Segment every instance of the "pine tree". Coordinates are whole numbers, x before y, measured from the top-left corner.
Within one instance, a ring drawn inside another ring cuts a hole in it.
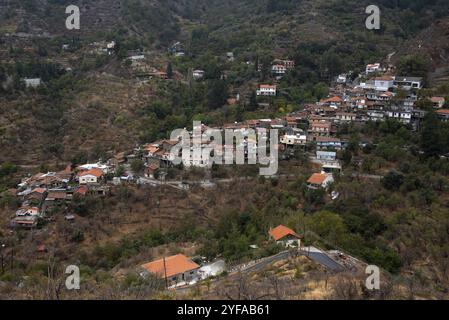
[[[170,61],[167,67],[166,74],[167,72],[167,76],[170,80],[173,76],[173,70],[171,62]]]

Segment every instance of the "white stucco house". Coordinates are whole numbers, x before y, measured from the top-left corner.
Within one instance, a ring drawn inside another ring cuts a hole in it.
[[[80,173],[78,176],[79,180],[79,184],[83,185],[90,184],[95,184],[99,183],[104,174],[100,169],[92,169]]]

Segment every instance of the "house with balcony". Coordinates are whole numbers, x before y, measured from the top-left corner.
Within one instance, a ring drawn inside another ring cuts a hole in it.
[[[353,109],[363,110],[364,109],[367,107],[367,103],[366,105],[367,100],[365,96],[358,96],[350,98],[350,107]]]
[[[287,72],[287,67],[281,64],[276,64],[272,66],[271,73],[272,71],[273,76],[280,77],[284,76]]]
[[[276,96],[277,92],[277,86],[275,85],[269,85],[263,84],[259,86],[259,88],[256,93],[257,93],[257,96]]]
[[[423,85],[423,78],[421,77],[410,77],[396,76],[394,82],[393,87],[397,89],[400,88],[400,89],[409,91],[413,89],[413,90],[417,90],[422,89]]]
[[[343,146],[341,139],[334,137],[319,136],[317,137],[313,137],[312,140],[315,143],[318,150],[324,150],[328,149],[335,150],[340,150],[344,147]]]
[[[341,112],[336,114],[336,118],[335,118],[337,122],[351,122],[356,120],[357,116],[355,113],[349,113]]]
[[[317,151],[316,154],[316,159],[319,161],[332,161],[336,160],[336,152],[332,151]]]
[[[320,136],[329,136],[331,132],[331,123],[327,121],[315,121],[310,124],[309,133],[313,135]]]
[[[367,115],[370,121],[374,121],[376,122],[380,121],[384,121],[386,116],[385,111],[381,110],[368,110],[367,113]]]
[[[287,70],[291,70],[295,68],[295,62],[292,60],[276,59],[271,63],[274,65],[280,65],[284,66]]]
[[[368,64],[366,67],[365,73],[368,74],[377,72],[382,71],[380,63],[376,63],[372,64]]]
[[[394,78],[390,76],[381,76],[383,77],[378,77],[368,80],[365,82],[360,83],[359,87],[365,90],[373,90],[383,92],[389,91],[390,89],[394,87]]]
[[[402,123],[407,124],[411,123],[412,117],[412,113],[411,111],[395,110],[387,110],[385,114],[387,118],[395,119],[396,120]]]

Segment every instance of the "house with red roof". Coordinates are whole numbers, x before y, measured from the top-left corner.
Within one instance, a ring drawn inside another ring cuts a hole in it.
[[[344,101],[341,97],[337,96],[333,96],[328,98],[320,100],[319,105],[324,106],[328,106],[333,108],[337,108],[341,106],[344,102]]]
[[[47,192],[48,191],[44,188],[35,188],[27,195],[25,197],[26,200],[40,202],[44,200]]]
[[[443,107],[445,104],[445,98],[443,97],[431,97],[431,99],[430,99],[432,103],[434,108],[439,109],[443,108]]]
[[[334,182],[334,179],[332,174],[322,173],[315,173],[307,180],[307,184],[310,189],[317,189],[322,188],[326,189],[330,184]]]
[[[83,197],[87,195],[88,191],[89,191],[87,186],[85,185],[81,185],[79,188],[74,191],[74,195],[76,195],[80,197]]]
[[[104,176],[104,174],[102,170],[97,168],[93,168],[93,169],[81,172],[78,174],[79,182],[81,185],[90,184],[96,184],[100,182],[100,181]]]
[[[145,271],[150,273],[157,277],[164,279],[166,282],[167,286],[171,286],[181,284],[188,284],[197,280],[198,278],[198,271],[200,266],[184,255],[182,254],[178,254],[173,256],[167,257],[147,263],[141,266]]]
[[[309,130],[309,134],[319,136],[327,136],[331,134],[332,124],[328,121],[312,121],[314,122],[310,123]]]
[[[301,238],[303,238],[291,229],[285,226],[281,225],[280,225],[273,229],[270,229],[269,233],[270,239],[276,242],[276,243],[281,244],[286,247],[300,247],[301,245]]]
[[[449,121],[449,109],[439,109],[441,110],[437,110],[436,113],[440,119],[441,120],[445,122]]]
[[[277,86],[275,85],[261,84],[259,87],[258,91],[257,89],[257,96],[276,96],[277,92]]]

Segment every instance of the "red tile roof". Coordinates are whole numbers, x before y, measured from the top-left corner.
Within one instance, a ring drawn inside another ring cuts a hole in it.
[[[143,265],[141,266],[149,272],[157,275],[163,278],[167,277],[167,278],[186,272],[194,270],[200,268],[200,266],[189,259],[189,258],[182,254],[177,255],[165,258],[165,264],[163,259],[157,260]]]
[[[157,146],[153,145],[149,145],[145,147],[145,150],[150,153],[153,154],[157,152],[157,150],[158,152],[160,148]]]
[[[395,79],[391,76],[386,75],[384,76],[374,78],[374,80],[379,81],[392,81]]]
[[[316,142],[330,142],[341,143],[341,140],[338,138],[332,137],[328,137],[318,136],[320,137],[316,137]]]
[[[67,193],[64,191],[52,191],[47,195],[47,199],[50,199],[63,200],[67,199]]]
[[[321,100],[320,102],[324,103],[337,102],[343,102],[343,99],[341,97],[337,96],[335,96],[325,99]]]
[[[46,189],[44,188],[36,188],[32,190],[32,193],[38,193],[42,194],[46,192]]]
[[[86,171],[80,173],[79,176],[80,177],[88,175],[90,175],[94,176],[98,178],[102,177],[104,174],[102,170],[97,168],[93,168],[93,169]]]
[[[434,103],[445,102],[445,98],[443,97],[433,97],[429,100]]]
[[[322,174],[316,173],[312,175],[307,182],[311,184],[320,185],[326,180],[327,176],[326,174]]]
[[[290,235],[299,239],[300,238],[302,238],[291,229],[285,226],[281,225],[279,225],[279,226],[269,231],[271,237],[276,241],[278,241],[285,237]]]
[[[80,186],[75,192],[75,194],[84,195],[86,195],[88,191],[88,190],[87,186]]]
[[[440,109],[442,110],[437,110],[436,112],[437,114],[449,116],[449,109]]]
[[[315,122],[311,124],[312,128],[316,127],[317,128],[330,128],[331,126],[331,124],[327,122]]]
[[[275,89],[278,87],[275,85],[264,85],[262,84],[258,87],[266,89]]]

